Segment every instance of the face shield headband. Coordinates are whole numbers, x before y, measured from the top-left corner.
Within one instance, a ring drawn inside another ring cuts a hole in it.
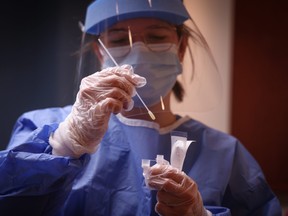
[[[179,0],[113,0],[97,0],[90,4],[87,10],[85,22],[84,32],[94,35],[98,35],[105,30],[117,22],[129,19],[138,18],[157,18],[172,24],[177,25],[183,24],[186,20],[190,18],[189,14],[182,2]]]

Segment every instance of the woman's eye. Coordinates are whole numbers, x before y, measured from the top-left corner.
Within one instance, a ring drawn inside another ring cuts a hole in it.
[[[118,38],[116,39],[117,38],[109,40],[109,44],[117,46],[118,45],[119,46],[124,45],[128,45],[129,43],[129,39],[127,38]]]
[[[167,36],[163,35],[152,35],[146,38],[147,43],[148,42],[161,42],[166,40],[167,38]]]

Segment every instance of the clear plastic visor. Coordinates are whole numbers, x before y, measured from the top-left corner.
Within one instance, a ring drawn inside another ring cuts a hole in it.
[[[149,104],[149,95],[145,97],[140,92],[151,87],[155,86],[155,83],[149,83],[149,77],[147,77],[147,84],[142,90],[136,89],[138,93],[133,99],[141,101],[142,106],[136,106],[129,112],[125,112],[125,115],[136,118],[146,114],[150,111],[155,115],[169,113],[198,112],[204,112],[214,110],[221,100],[222,89],[221,78],[214,60],[213,56],[205,39],[192,19],[190,19],[180,26],[175,26],[168,23],[164,25],[155,25],[147,26],[142,29],[138,26],[136,31],[129,24],[120,28],[113,26],[109,28],[104,32],[97,36],[83,33],[79,58],[79,65],[76,80],[79,85],[82,78],[90,74],[100,71],[105,68],[103,59],[110,59],[114,64],[113,66],[120,66],[126,62],[121,60],[130,55],[135,44],[141,42],[144,46],[146,55],[157,56],[161,53],[162,60],[161,65],[163,66],[166,57],[171,50],[173,45],[176,45],[177,52],[176,55],[181,65],[181,70],[175,82],[170,88],[167,95],[158,94],[157,88],[164,88],[165,84],[158,86],[154,92],[150,94],[153,97],[158,97],[157,103]],[[132,65],[136,74],[138,65]],[[159,68],[159,73],[165,73],[165,70]],[[169,64],[167,63],[167,72],[169,69]],[[183,57],[183,46],[185,51]]]

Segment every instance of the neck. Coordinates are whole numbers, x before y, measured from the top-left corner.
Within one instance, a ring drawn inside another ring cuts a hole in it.
[[[176,121],[176,117],[172,112],[170,108],[170,97],[168,94],[163,100],[165,107],[163,111],[161,102],[153,106],[149,107],[149,109],[154,115],[156,120],[152,120],[148,112],[145,108],[134,108],[130,111],[126,112],[127,111],[123,111],[121,114],[126,117],[129,118],[145,120],[149,121],[153,121],[157,123],[159,124],[160,128],[170,125]]]

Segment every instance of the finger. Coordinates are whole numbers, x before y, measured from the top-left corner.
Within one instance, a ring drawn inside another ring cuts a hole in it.
[[[150,170],[148,182],[150,187],[154,188],[158,190],[161,190],[165,184],[169,184],[169,181],[174,181],[167,178],[164,175],[168,172],[175,172],[171,166],[167,165],[159,165],[157,164],[152,167],[151,168]]]
[[[100,90],[97,88],[90,88],[82,89],[78,92],[77,99],[80,103],[85,104],[86,104],[86,109],[89,109],[89,107],[93,106],[108,98],[118,100],[119,103],[122,103],[122,108],[127,109],[132,100],[131,96],[121,89],[116,87],[111,87],[113,88],[100,88]]]
[[[177,172],[174,170],[169,169],[169,170],[163,173],[164,174],[155,175],[151,175],[149,178],[149,186],[158,190],[164,190],[172,194],[180,194],[184,193],[187,189],[195,184],[196,188],[197,186],[193,180],[184,173],[179,171]]]
[[[193,200],[193,195],[195,195],[196,194],[188,193],[181,193],[183,194],[175,193],[173,194],[164,190],[161,190],[157,192],[157,200],[160,202],[164,203],[169,206],[176,206],[192,204],[194,199]]]
[[[172,216],[179,216],[177,215],[186,216],[202,215],[204,214],[194,214],[195,211],[189,205],[183,206],[170,206],[160,202],[158,202],[155,206],[155,210],[159,215]]]
[[[121,112],[123,108],[123,103],[121,101],[111,98],[106,98],[105,100],[101,101],[99,105],[100,107],[101,112],[102,114],[105,113],[111,113],[109,112],[116,114]]]
[[[186,174],[178,169],[175,168],[169,165],[156,165],[152,167],[151,168],[151,177],[156,176],[160,176],[158,177],[170,179],[179,184],[181,184],[183,180],[186,175]]]
[[[128,81],[136,87],[138,88],[142,87],[147,84],[146,78],[138,75],[139,74],[134,74],[133,67],[130,65],[123,65],[120,67],[108,68],[103,70],[104,73],[100,74],[103,76],[107,76],[109,73],[109,75],[114,74],[116,75],[125,77]]]
[[[97,75],[98,76],[88,77],[83,79],[80,86],[80,90],[90,89],[91,91],[95,90],[100,92],[105,90],[106,89],[113,88],[115,87],[121,89],[130,95],[133,95],[135,91],[135,86],[125,78],[125,77],[113,74],[110,75],[101,77]]]
[[[155,165],[151,167],[151,175],[160,175],[164,174],[164,173],[169,171],[169,170],[173,169],[173,167],[168,165],[155,164]]]
[[[168,192],[164,190],[159,190],[157,193],[157,201],[163,203],[164,203],[169,206],[174,206],[178,204],[179,202],[179,198],[175,196],[175,195]]]
[[[135,90],[135,86],[130,82],[129,81],[125,76],[113,75],[108,77],[103,78],[103,82],[98,86],[101,87],[116,87],[121,89],[128,93],[126,94],[132,95]]]
[[[168,177],[169,181],[166,181],[162,188],[162,189],[166,191],[174,194],[178,194],[180,196],[183,194],[187,193],[187,191],[192,190],[190,191],[198,190],[197,185],[190,177],[185,174],[186,173],[180,172],[182,173],[177,173],[177,174],[172,176],[172,178],[169,178],[169,175]]]
[[[162,177],[167,178],[174,181],[176,183],[182,185],[183,183],[183,179],[184,181],[187,176],[184,172],[180,171],[179,169],[173,168],[168,170],[162,174]]]
[[[145,77],[140,76],[137,74],[132,74],[134,75],[130,75],[128,76],[124,75],[124,77],[132,83],[135,87],[140,88],[146,85],[147,82]]]
[[[170,206],[169,208],[166,204],[159,202],[157,202],[155,206],[155,211],[160,215],[168,215],[171,211]]]

